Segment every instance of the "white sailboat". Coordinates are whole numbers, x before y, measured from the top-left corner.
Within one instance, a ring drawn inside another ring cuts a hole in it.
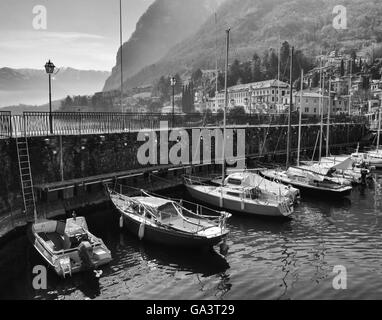
[[[371,178],[371,171],[363,162],[359,163],[356,159],[354,159],[350,156],[343,155],[345,156],[339,156],[323,157],[320,164],[323,167],[329,168],[333,170],[333,176],[335,177],[344,178],[352,182],[352,184],[358,184],[365,183],[366,179]]]
[[[308,165],[300,165],[301,133],[302,103],[302,97],[303,81],[304,75],[302,70],[301,77],[301,90],[300,105],[299,120],[298,143],[298,153],[297,166],[294,167],[289,165],[290,142],[288,143],[287,158],[287,170],[274,169],[261,171],[261,174],[265,177],[271,180],[281,182],[287,185],[291,185],[296,188],[300,189],[302,192],[320,195],[337,196],[345,196],[349,195],[352,189],[350,180],[340,177],[333,177],[333,169],[322,166],[320,164]],[[291,57],[291,63],[293,66],[293,51]],[[290,111],[292,107],[292,99],[290,102]],[[321,133],[323,122],[321,116]],[[320,160],[321,158],[321,147],[320,149]],[[288,131],[290,133],[290,126]],[[321,112],[323,113],[323,108]]]
[[[226,112],[228,96],[227,84],[229,45],[229,36],[230,30],[226,30],[227,38],[227,44],[225,75],[225,97],[224,120],[223,159],[221,184],[217,186],[205,184],[197,178],[189,176],[184,177],[185,186],[192,197],[199,201],[214,207],[223,208],[234,212],[255,215],[284,217],[289,216],[293,213],[294,209],[293,204],[289,198],[283,196],[277,197],[266,197],[264,198],[258,187],[251,185],[239,185],[227,183],[230,179],[226,180],[225,163],[226,121]]]

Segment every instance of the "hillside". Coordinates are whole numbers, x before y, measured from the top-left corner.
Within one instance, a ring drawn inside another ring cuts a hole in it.
[[[123,63],[124,79],[129,78],[146,66],[150,65],[160,60],[168,51],[173,46],[196,32],[199,28],[206,20],[222,0],[156,0],[148,9],[138,22],[135,31],[128,42],[124,43],[123,48]],[[104,91],[120,88],[120,49],[117,54],[116,65],[113,69],[112,74],[105,84]]]
[[[39,105],[48,102],[48,77],[44,70],[26,69],[22,69],[0,68],[0,107],[3,107],[22,104],[29,105]],[[62,99],[68,95],[77,95],[92,94],[101,90],[104,83],[110,73],[102,71],[91,71],[78,70],[70,68],[61,68],[58,73],[52,77],[52,99]]]
[[[279,35],[282,41],[286,40],[309,55],[319,54],[322,50],[327,51],[337,49],[348,50],[352,48],[359,49],[370,45],[371,41],[382,42],[382,5],[379,0],[288,0],[228,0],[219,7],[218,14],[219,64],[222,68],[224,62],[225,30],[228,26],[231,27],[231,59],[237,58],[243,60],[251,58],[254,52],[261,54],[266,48],[277,47]],[[146,67],[137,74],[126,81],[125,86],[130,87],[151,83],[162,75],[188,72],[198,67],[207,68],[213,68],[215,61],[215,27],[213,14],[192,36],[171,48],[163,58],[153,65]],[[332,12],[334,7],[341,4],[347,8],[348,20],[348,30],[335,30],[332,25],[334,16]]]

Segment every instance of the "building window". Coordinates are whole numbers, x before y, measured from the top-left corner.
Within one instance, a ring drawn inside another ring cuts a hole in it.
[[[317,113],[317,108],[314,108],[314,113]]]
[[[305,113],[309,113],[309,108],[305,108]]]

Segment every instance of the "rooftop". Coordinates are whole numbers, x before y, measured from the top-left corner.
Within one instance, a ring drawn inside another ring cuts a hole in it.
[[[313,90],[307,89],[302,91],[303,97],[319,98],[323,96],[317,91],[319,90]],[[299,91],[294,93],[295,96],[298,97],[301,95],[301,91]],[[324,95],[324,99],[325,98],[328,96]]]
[[[264,81],[238,85],[230,87],[228,91],[237,91],[253,89],[263,89],[280,86],[281,87],[289,87],[289,84],[278,80],[276,79],[272,79],[274,80],[268,80]]]

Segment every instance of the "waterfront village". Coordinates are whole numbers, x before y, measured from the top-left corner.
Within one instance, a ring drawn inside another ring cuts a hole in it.
[[[324,114],[327,114],[329,102],[331,114],[335,115],[344,114],[355,115],[376,114],[382,95],[382,58],[374,58],[374,53],[367,50],[355,53],[345,54],[335,51],[313,58],[309,70],[305,70],[303,80],[304,86],[301,92],[301,78],[294,77],[292,97],[294,108],[298,110],[302,98],[302,115],[319,116],[322,103]],[[156,83],[150,86],[146,85],[124,90],[123,97],[123,106],[121,107],[119,90],[97,93],[91,97],[68,97],[62,101],[62,109],[66,111],[105,111],[105,108],[118,112],[143,113],[181,114],[194,113],[216,113],[223,112],[225,101],[224,80],[224,71],[217,69],[197,69],[190,76],[163,77]],[[228,83],[227,111],[235,110],[240,113],[250,115],[272,113],[287,113],[290,105],[290,89],[288,72],[279,66],[278,74],[273,72],[274,77],[259,81],[251,81],[259,77],[254,76],[238,75]],[[253,75],[262,67],[257,66],[255,58],[251,61],[243,63],[236,60],[230,67],[230,73],[236,68]],[[171,91],[171,83],[172,79],[174,87]]]

